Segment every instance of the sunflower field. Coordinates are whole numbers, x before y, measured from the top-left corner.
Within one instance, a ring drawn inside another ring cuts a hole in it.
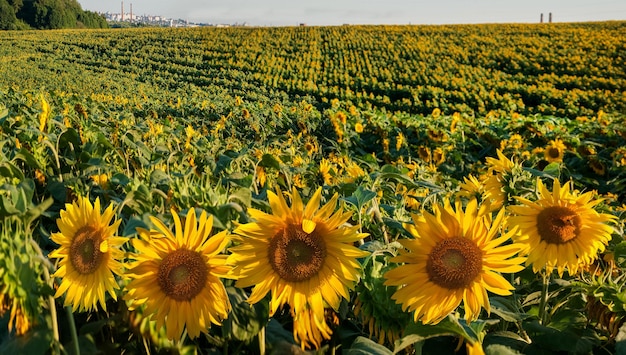
[[[626,22],[599,23],[426,26],[373,26],[77,30],[0,32],[0,354],[607,354],[626,352]]]

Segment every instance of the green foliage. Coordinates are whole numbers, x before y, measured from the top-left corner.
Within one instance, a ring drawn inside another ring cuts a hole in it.
[[[105,18],[93,12],[87,11],[83,11],[79,3],[75,0],[0,0],[0,29],[7,30],[23,29],[29,27],[40,29],[86,28],[108,28]]]
[[[17,18],[15,14],[17,10],[6,0],[0,0],[0,30],[13,30],[17,29]]]

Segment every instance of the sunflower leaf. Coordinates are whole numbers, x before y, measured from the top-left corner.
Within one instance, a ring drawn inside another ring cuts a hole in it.
[[[516,350],[504,345],[498,344],[493,344],[486,347],[485,348],[485,354],[488,355],[521,355],[522,353]]]
[[[271,168],[273,168],[277,170],[280,170],[280,164],[278,160],[273,155],[269,154],[264,154],[261,159],[261,162],[258,164],[264,167]]]
[[[266,326],[269,316],[269,306],[267,302],[259,302],[251,306],[246,300],[247,297],[244,290],[233,287],[226,287],[232,309],[228,317],[222,324],[222,332],[224,337],[228,339],[235,339],[246,342],[252,341],[262,328]]]
[[[343,198],[343,200],[357,207],[358,211],[368,202],[378,195],[373,191],[365,189],[360,185],[354,192],[351,196]]]
[[[360,336],[355,339],[350,348],[345,351],[346,355],[390,355],[394,353],[382,345],[375,342],[370,339]]]
[[[623,267],[626,266],[626,241],[621,242],[615,246],[614,253],[614,259],[616,263],[619,267]]]

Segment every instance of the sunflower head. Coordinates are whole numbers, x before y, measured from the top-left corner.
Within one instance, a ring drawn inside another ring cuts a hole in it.
[[[589,165],[594,172],[598,175],[602,176],[606,174],[606,168],[604,164],[601,160],[596,157],[592,157],[589,161]]]
[[[470,174],[470,175],[464,178],[463,183],[459,183],[459,190],[457,193],[457,195],[466,197],[470,199],[474,198],[479,199],[481,198],[484,192],[485,188],[484,184],[475,176]]]
[[[61,283],[54,297],[59,297],[66,293],[64,304],[73,306],[81,311],[90,310],[95,310],[98,303],[106,310],[105,293],[109,293],[116,300],[115,290],[119,288],[114,274],[121,275],[124,267],[120,261],[123,257],[123,251],[119,249],[128,239],[115,236],[121,220],[111,222],[114,216],[112,203],[102,213],[98,197],[93,206],[88,197],[80,197],[71,204],[66,204],[66,208],[60,212],[60,217],[57,221],[59,232],[51,234],[51,239],[61,246],[49,254],[54,258],[59,258],[59,268],[53,276],[61,278]]]
[[[429,148],[425,146],[420,146],[418,149],[418,156],[424,161],[428,163],[431,159],[431,152]]]
[[[137,228],[140,238],[133,240],[133,246],[137,252],[133,254],[127,275],[130,280],[125,298],[131,303],[131,309],[144,305],[143,314],[156,320],[157,329],[165,326],[168,339],[176,340],[180,338],[185,327],[190,338],[196,338],[201,332],[206,333],[211,323],[218,324],[228,315],[230,304],[221,278],[230,276],[230,268],[226,264],[226,255],[221,254],[230,240],[225,231],[212,235],[213,216],[203,211],[197,219],[195,209],[190,209],[183,224],[176,211],[171,211],[175,228],[175,233],[159,219],[150,217],[155,229],[148,230]]]
[[[294,320],[294,336],[302,347],[319,347],[324,339],[329,339],[332,331],[325,319],[325,307],[337,310],[342,298],[349,299],[348,294],[360,276],[360,265],[357,259],[368,254],[354,247],[353,243],[367,235],[358,232],[359,226],[346,226],[351,214],[340,209],[335,211],[338,200],[337,193],[324,205],[320,207],[322,196],[320,187],[305,206],[296,188],[291,191],[291,207],[286,201],[280,189],[277,193],[267,192],[272,214],[254,209],[248,210],[254,222],[241,225],[234,231],[238,245],[230,248],[229,264],[234,266],[233,272],[237,280],[236,286],[243,288],[253,287],[248,302],[252,304],[259,302],[271,291],[270,316],[284,305],[289,305],[290,313]]]
[[[496,154],[497,152],[497,158],[489,157],[486,158],[486,163],[488,167],[489,172],[500,174],[508,173],[512,172],[514,168],[517,164],[505,156],[501,150],[497,148]]]
[[[566,148],[566,147],[562,140],[558,139],[550,141],[544,150],[544,157],[549,163],[556,162],[562,162]]]
[[[413,224],[408,224],[404,227],[416,238],[399,241],[406,248],[390,260],[401,264],[385,274],[385,285],[399,287],[392,297],[406,309],[413,311],[415,321],[421,320],[425,324],[436,324],[452,312],[463,302],[466,320],[471,321],[477,319],[482,307],[489,312],[490,307],[487,295],[487,290],[500,295],[508,295],[514,287],[500,274],[516,272],[523,269],[524,258],[516,255],[522,249],[520,245],[509,242],[512,233],[501,234],[505,214],[503,209],[493,218],[487,206],[479,206],[476,200],[470,200],[464,210],[459,202],[454,209],[449,203],[433,206],[433,214],[426,212],[421,216],[413,215]]]
[[[554,180],[553,191],[548,190],[541,180],[537,180],[538,199],[534,201],[519,197],[515,197],[520,204],[515,206],[509,206],[513,215],[510,219],[510,225],[519,229],[516,239],[527,246],[528,257],[527,264],[532,264],[535,273],[544,268],[549,274],[555,267],[561,276],[566,268],[570,274],[576,273],[580,267],[588,265],[596,259],[598,252],[603,251],[611,237],[613,229],[607,222],[615,221],[615,216],[595,211],[594,207],[603,200],[594,198],[593,191],[581,194],[571,191],[571,183],[567,182],[562,187],[558,180]]]
[[[362,133],[364,130],[364,125],[362,123],[358,122],[356,122],[354,128],[356,133]]]
[[[333,177],[335,172],[335,168],[333,164],[328,159],[324,158],[320,161],[318,172],[319,172],[319,176],[324,184],[327,185],[332,185],[333,183]]]

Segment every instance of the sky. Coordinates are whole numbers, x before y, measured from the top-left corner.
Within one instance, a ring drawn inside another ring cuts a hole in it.
[[[187,20],[191,22],[217,24],[247,24],[257,26],[291,26],[303,23],[309,25],[317,26],[351,24],[464,24],[487,23],[537,23],[540,19],[540,13],[544,13],[544,21],[548,22],[548,13],[552,13],[553,22],[576,22],[618,20],[626,20],[626,0],[451,0],[306,0],[123,0],[125,12],[129,14],[131,2],[134,15],[158,15],[170,18]],[[121,13],[122,0],[77,0],[86,11]]]

